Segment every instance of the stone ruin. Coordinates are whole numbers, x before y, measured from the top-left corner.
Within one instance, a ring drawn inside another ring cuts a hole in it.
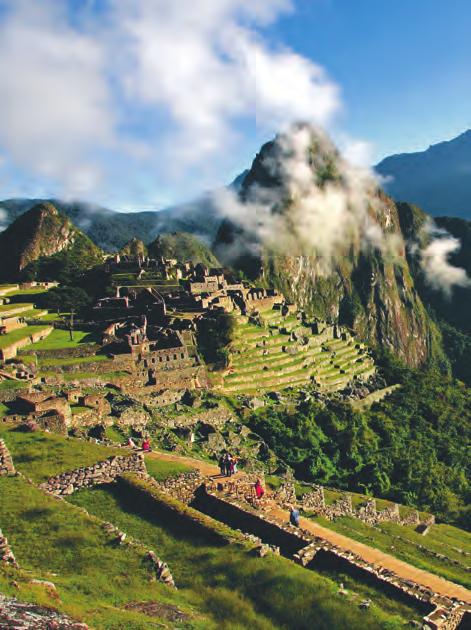
[[[170,477],[160,482],[153,479],[149,479],[150,482],[163,492],[169,495],[183,503],[188,504],[193,500],[196,490],[204,483],[204,478],[198,469],[190,472],[183,473],[176,477]]]
[[[406,516],[401,516],[399,505],[394,503],[378,511],[375,498],[367,498],[363,504],[354,509],[351,494],[341,491],[339,498],[331,504],[327,504],[325,498],[324,487],[319,485],[313,485],[311,491],[303,495],[302,499],[297,500],[294,483],[286,482],[274,494],[274,499],[283,506],[293,503],[299,504],[304,511],[314,513],[329,520],[345,516],[355,517],[369,525],[374,526],[387,521],[406,526],[417,526],[422,525],[428,527],[436,522],[433,514],[422,522],[418,510],[411,510]]]
[[[46,492],[57,496],[74,494],[73,493],[81,488],[102,484],[112,483],[118,477],[128,473],[135,473],[143,475],[147,475],[143,453],[137,453],[127,456],[115,456],[86,468],[79,468],[50,478],[38,487]]]

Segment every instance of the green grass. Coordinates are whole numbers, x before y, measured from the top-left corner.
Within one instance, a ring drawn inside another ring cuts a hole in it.
[[[76,618],[84,620],[95,629],[143,629],[159,627],[174,627],[168,622],[161,625],[162,620],[148,617],[140,613],[126,611],[122,608],[131,601],[154,601],[172,603],[191,616],[185,628],[216,628],[199,614],[195,614],[193,604],[179,591],[175,591],[150,580],[152,576],[149,566],[144,560],[145,547],[117,546],[95,518],[88,516],[66,502],[59,502],[18,478],[0,478],[0,487],[2,523],[20,565],[24,572],[5,569],[0,579],[1,590],[6,593],[56,607]],[[32,588],[28,583],[31,577],[52,581],[56,585],[58,597]],[[11,578],[16,578],[18,589],[11,587]],[[147,546],[161,555],[161,550],[152,545]]]
[[[469,571],[469,557],[455,550],[459,548],[466,552],[471,553],[471,535],[452,526],[440,525],[434,525],[425,537],[414,531],[413,527],[403,526],[388,522],[372,527],[355,518],[344,517],[331,521],[316,516],[315,520],[324,526],[370,546],[377,548],[415,566],[438,575],[469,588],[471,584],[471,577]],[[459,545],[445,542],[445,532],[455,541],[460,540]],[[436,558],[431,552],[442,554],[446,558]]]
[[[181,593],[186,594],[205,614],[209,615],[218,628],[231,630],[251,628],[265,630],[278,628],[315,629],[399,628],[414,614],[398,605],[395,609],[404,614],[403,618],[385,612],[374,604],[369,611],[360,611],[355,603],[343,600],[337,593],[338,585],[285,559],[271,556],[260,559],[253,557],[245,548],[235,544],[222,546],[210,531],[206,534],[199,527],[196,531],[187,520],[170,517],[168,512],[144,499],[131,488],[120,485],[81,491],[72,496],[70,500],[86,508],[90,512],[115,523],[123,530],[147,544],[152,543],[169,563]]]
[[[0,437],[4,439],[12,455],[16,468],[34,481],[39,483],[54,475],[80,467],[86,467],[114,455],[123,455],[123,451],[89,442],[72,438],[67,438],[56,434],[40,432],[24,433],[13,428],[0,425]]]
[[[7,313],[10,311],[14,311],[17,310],[22,307],[28,307],[28,310],[33,308],[34,305],[31,303],[19,303],[15,304],[10,304],[0,305],[0,315]]]
[[[107,426],[105,430],[105,437],[115,443],[119,444],[123,444],[126,440],[124,433],[117,427],[113,425],[114,426]]]
[[[175,462],[153,459],[146,457],[146,465],[148,473],[157,480],[161,481],[169,477],[174,477],[193,469],[179,462]]]
[[[18,381],[6,379],[2,381],[0,381],[0,391],[16,389],[21,389],[26,388],[28,387],[28,383],[24,381]]]
[[[3,418],[9,412],[9,408],[5,405],[2,403],[0,403],[0,418]]]
[[[59,366],[64,366],[86,364],[105,361],[110,359],[105,355],[89,355],[91,356],[79,357],[52,358],[48,357],[46,358],[38,357],[38,363],[40,367]]]
[[[54,329],[50,335],[45,339],[33,345],[33,350],[51,350],[69,348],[75,348],[81,344],[94,343],[97,341],[97,336],[87,331],[75,330],[73,332],[73,341],[70,340],[70,334],[68,330]]]
[[[45,330],[48,326],[40,325],[33,326],[26,326],[26,327],[14,330],[4,335],[0,335],[0,348],[5,348],[14,343],[30,336],[35,333]],[[46,343],[47,339],[34,345],[39,345],[42,343]],[[50,336],[55,332],[53,331]]]
[[[63,381],[68,382],[77,380],[96,379],[100,381],[111,381],[114,379],[129,376],[129,373],[122,371],[118,371],[114,372],[70,372],[62,374],[61,377]],[[44,375],[53,376],[57,376],[57,373],[50,373],[44,372]]]

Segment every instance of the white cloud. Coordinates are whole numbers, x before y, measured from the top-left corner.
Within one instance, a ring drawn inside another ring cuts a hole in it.
[[[268,156],[264,156],[262,166],[277,184],[251,186],[243,203],[233,191],[221,191],[216,198],[216,202],[226,216],[242,226],[272,251],[291,256],[303,255],[316,256],[320,273],[329,274],[341,257],[348,256],[352,248],[357,251],[361,249],[377,248],[394,257],[402,244],[396,232],[387,223],[388,209],[377,193],[376,183],[369,170],[352,165],[342,158],[325,134],[305,124],[295,126],[277,137],[275,146]],[[233,252],[236,256],[240,254],[236,246]]]
[[[0,28],[0,144],[9,161],[42,176],[56,178],[65,189],[83,188],[89,178],[92,167],[90,153],[96,149],[113,142],[113,114],[110,107],[109,92],[104,76],[104,55],[99,43],[92,38],[69,26],[65,12],[60,3],[44,0],[34,3],[23,0],[8,3]],[[95,163],[93,181],[100,169]],[[83,175],[85,170],[90,174],[86,179]]]
[[[5,209],[0,207],[0,231],[3,231],[7,226],[7,214],[5,210]]]
[[[430,286],[437,290],[441,291],[448,297],[450,297],[454,286],[467,287],[471,287],[471,280],[467,275],[465,269],[453,266],[450,262],[451,255],[459,251],[461,247],[461,242],[457,239],[453,237],[445,230],[437,228],[432,222],[425,225],[426,232],[431,235],[431,240],[420,253],[420,260],[425,279]]]
[[[68,3],[51,0],[0,0],[5,9],[0,22],[0,148],[11,162],[35,175],[51,178],[59,187],[73,194],[88,190],[99,191],[115,163],[129,163],[127,177],[138,179],[143,169],[162,171],[166,169],[182,174],[220,164],[238,146],[241,120],[255,120],[265,131],[273,132],[299,118],[318,124],[328,124],[339,107],[339,90],[320,66],[288,49],[272,49],[261,36],[262,28],[293,7],[289,0],[110,0],[106,3],[76,4],[73,21],[67,11]]]

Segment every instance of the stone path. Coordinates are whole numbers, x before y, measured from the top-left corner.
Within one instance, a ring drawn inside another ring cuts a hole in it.
[[[413,566],[390,555],[380,550],[366,545],[320,525],[309,519],[301,518],[300,525],[313,534],[345,550],[354,552],[366,561],[394,572],[400,577],[413,581],[432,590],[438,594],[449,597],[454,597],[471,605],[471,591],[459,585],[426,571]],[[204,476],[219,476],[219,469],[214,465],[195,459],[170,453],[153,452],[145,457],[180,463],[199,470]],[[283,521],[288,521],[288,514],[273,501],[268,501],[266,512],[276,518]]]

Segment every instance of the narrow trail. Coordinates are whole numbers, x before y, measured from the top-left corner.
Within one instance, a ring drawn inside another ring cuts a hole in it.
[[[400,560],[378,549],[366,545],[320,525],[311,520],[301,517],[300,525],[312,534],[329,542],[344,550],[353,552],[366,561],[375,565],[392,571],[402,578],[410,580],[428,588],[437,593],[449,597],[454,597],[471,605],[471,591],[462,586]],[[184,464],[192,468],[197,469],[204,475],[210,477],[219,477],[219,470],[217,466],[190,457],[177,455],[171,453],[153,452],[145,456],[152,459],[157,459]],[[264,512],[282,521],[288,521],[288,514],[273,501],[269,501]],[[243,477],[243,472],[237,474]]]

